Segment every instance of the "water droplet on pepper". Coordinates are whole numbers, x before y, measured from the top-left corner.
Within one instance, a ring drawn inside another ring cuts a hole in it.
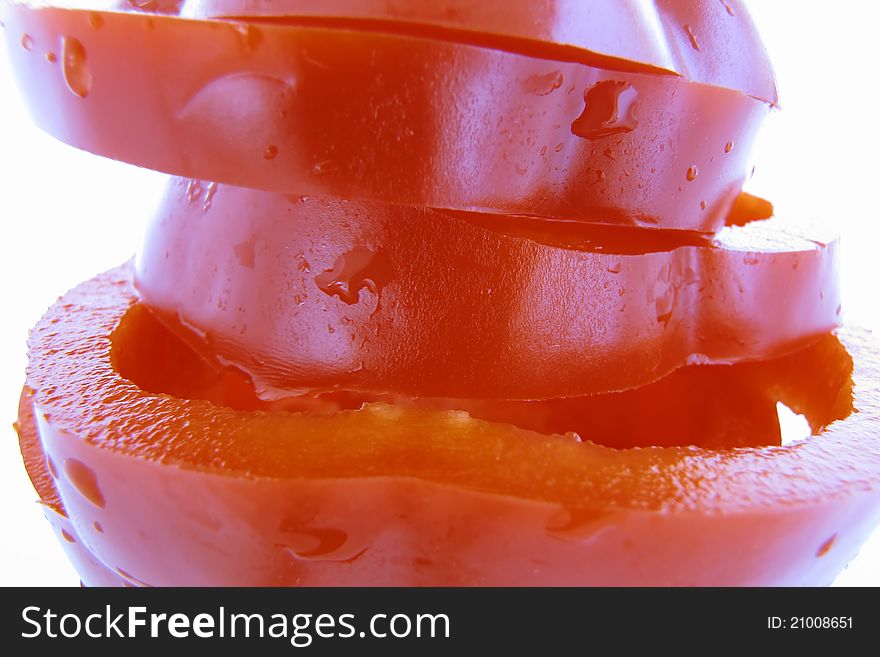
[[[361,289],[366,288],[375,294],[379,294],[381,288],[391,277],[391,265],[387,258],[380,252],[375,252],[363,247],[357,247],[337,258],[332,269],[315,276],[315,282],[318,288],[327,295],[339,297],[345,304],[353,305],[359,301]]]
[[[93,79],[87,61],[86,50],[82,43],[74,37],[62,37],[62,72],[65,83],[70,91],[81,98],[85,98],[91,91]]]
[[[690,25],[686,24],[683,26],[693,49],[700,51],[700,47],[693,30]]]
[[[533,75],[527,78],[523,83],[523,87],[526,92],[541,96],[546,96],[562,86],[563,82],[563,77],[560,71],[553,71],[553,72],[541,75]]]
[[[629,133],[637,127],[638,121],[633,114],[638,96],[637,90],[629,83],[610,81],[603,81],[592,86],[584,94],[585,107],[582,113],[571,125],[571,130],[574,135],[587,139],[600,139],[614,134]]]
[[[64,472],[70,482],[77,491],[87,500],[98,508],[104,508],[107,503],[97,481],[97,477],[92,469],[80,460],[73,458],[68,458],[64,464]]]

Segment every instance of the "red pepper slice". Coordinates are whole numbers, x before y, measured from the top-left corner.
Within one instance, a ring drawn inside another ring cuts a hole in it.
[[[88,281],[59,300],[31,334],[28,379],[43,448],[55,467],[57,488],[81,545],[129,583],[167,584],[828,584],[876,524],[880,507],[880,447],[875,426],[880,415],[880,351],[863,331],[843,329],[838,337],[856,357],[855,365],[836,337],[828,335],[795,354],[768,361],[725,367],[695,367],[717,398],[739,397],[731,381],[749,382],[757,392],[806,414],[818,436],[786,446],[724,450],[683,447],[619,450],[471,418],[465,413],[382,404],[331,414],[238,411],[210,402],[173,397],[172,388],[198,397],[216,382],[206,367],[138,304],[125,267]],[[171,387],[167,392],[148,392],[133,381]]]
[[[548,399],[632,388],[657,379],[688,362],[727,362],[776,356],[838,325],[837,242],[777,219],[724,230],[713,239],[662,232],[444,212],[403,206],[294,197],[178,179],[172,182],[138,256],[136,282],[143,300],[170,324],[180,321],[208,338],[208,351],[250,372],[266,399],[286,395],[290,390],[343,388],[370,392],[430,396],[509,399]],[[735,221],[762,215],[760,203],[744,204]]]
[[[23,95],[37,124],[61,140],[85,150],[165,172],[279,192],[369,199],[448,209],[558,217],[572,220],[700,231],[718,230],[751,168],[748,152],[770,105],[740,92],[691,82],[675,76],[598,67],[413,36],[282,24],[186,19],[166,16],[35,8],[15,4],[4,13],[11,60]]]
[[[689,80],[738,90],[774,104],[778,103],[775,80],[767,54],[742,0],[474,0],[321,0],[95,0],[53,0],[52,6],[171,14],[194,18],[230,18],[343,26],[353,29],[405,33],[507,50],[539,54],[549,59],[595,63],[607,57],[610,67],[641,67],[676,73]]]
[[[117,574],[111,571],[95,557],[93,553],[83,544],[65,509],[53,480],[59,474],[55,464],[46,457],[39,440],[32,401],[33,391],[26,387],[20,401],[17,421],[15,425],[26,470],[38,494],[46,518],[52,526],[61,545],[68,559],[85,582],[92,586],[120,586],[124,583]],[[103,530],[99,522],[92,529]]]

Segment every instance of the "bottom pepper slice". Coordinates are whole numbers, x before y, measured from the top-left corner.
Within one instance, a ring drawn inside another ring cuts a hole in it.
[[[785,585],[829,583],[856,551],[880,517],[880,438],[877,434],[880,354],[865,332],[846,328],[786,357],[732,366],[697,366],[722,396],[733,393],[723,384],[730,373],[807,416],[817,436],[785,446],[725,449],[680,446],[619,450],[565,436],[540,434],[507,423],[474,419],[464,412],[382,403],[331,413],[244,411],[195,397],[246,397],[246,386],[213,373],[169,333],[157,340],[163,326],[138,302],[125,266],[92,279],[61,298],[32,332],[25,409],[32,402],[41,444],[57,475],[53,480],[80,545],[128,584],[175,585]],[[96,582],[82,569],[85,584]]]
[[[54,463],[45,454],[40,443],[35,420],[32,399],[33,391],[26,386],[19,403],[19,416],[14,425],[19,437],[19,443],[27,472],[39,496],[45,517],[51,525],[67,557],[84,582],[88,582],[90,586],[124,586],[128,584],[126,580],[106,567],[82,542],[66,511],[53,480],[59,474]],[[96,531],[102,531],[103,527],[97,521],[92,528]]]

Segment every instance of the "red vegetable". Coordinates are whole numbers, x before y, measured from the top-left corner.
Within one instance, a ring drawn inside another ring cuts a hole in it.
[[[625,389],[651,382],[688,362],[726,362],[773,357],[831,330],[839,321],[836,242],[777,218],[723,231],[713,239],[615,227],[563,225],[523,218],[494,217],[316,198],[302,199],[232,187],[180,180],[172,183],[138,257],[136,280],[140,297],[169,323],[180,321],[208,338],[207,351],[248,371],[266,397],[284,395],[287,390],[345,388],[376,393],[476,398],[543,399]],[[762,216],[756,209],[742,208],[735,221]]]
[[[43,511],[46,518],[52,526],[64,550],[65,554],[82,579],[92,586],[118,586],[122,584],[118,575],[110,570],[96,558],[94,554],[83,544],[65,509],[57,490],[53,478],[59,475],[55,464],[47,458],[40,443],[32,401],[33,391],[26,387],[20,399],[18,419],[15,425],[26,470],[39,496]],[[93,530],[104,529],[97,521],[93,526]]]
[[[585,63],[549,60],[539,52],[522,54],[417,36],[304,25],[183,19],[169,16],[67,10],[11,5],[5,15],[7,34],[29,46],[11,48],[11,60],[34,120],[49,133],[70,144],[106,156],[174,174],[279,192],[366,199],[450,209],[547,216],[572,220],[703,231],[720,228],[751,167],[748,154],[770,105],[745,93],[625,65],[608,68],[607,57]]]
[[[605,59],[610,68],[641,68],[673,72],[689,80],[735,89],[775,104],[778,97],[771,65],[744,3],[739,0],[506,0],[393,0],[201,0],[56,0],[55,6],[73,6],[171,14],[199,18],[235,18],[257,22],[280,21],[293,24],[317,24],[369,31],[395,32],[486,46],[502,50],[540,54],[550,60],[595,62]]]
[[[817,436],[788,446],[725,450],[685,447],[619,450],[470,418],[466,413],[384,404],[330,414],[237,411],[208,401],[187,401],[179,395],[217,397],[218,375],[163,328],[133,296],[125,268],[93,279],[59,300],[33,332],[28,379],[44,451],[58,474],[54,481],[81,545],[132,584],[827,584],[871,530],[880,498],[880,445],[872,425],[877,422],[880,354],[865,334],[847,328],[838,335],[857,358],[855,366],[837,338],[828,335],[795,354],[754,364],[691,368],[713,399],[737,401],[742,390],[806,413]],[[685,427],[692,418],[680,412],[672,422]],[[168,394],[144,390],[146,385],[163,387]],[[675,390],[658,388],[658,399]],[[644,417],[643,431],[657,418]]]
[[[836,242],[773,217],[769,202],[740,193],[757,127],[777,101],[772,72],[754,27],[738,1],[438,0],[219,1],[64,0],[70,8],[4,2],[1,8],[15,72],[37,124],[70,145],[192,179],[173,182],[137,261],[87,281],[58,301],[31,333],[28,371],[17,424],[24,462],[62,544],[86,585],[811,585],[828,583],[854,554],[880,516],[880,347],[851,326],[832,332],[840,316]],[[813,437],[783,441],[778,404],[805,415]]]

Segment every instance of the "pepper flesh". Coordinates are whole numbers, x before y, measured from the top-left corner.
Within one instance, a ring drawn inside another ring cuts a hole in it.
[[[829,335],[794,355],[734,367],[743,378],[807,415],[818,435],[788,446],[726,450],[679,447],[618,450],[470,418],[467,414],[380,404],[332,414],[251,412],[144,390],[131,380],[151,375],[186,386],[186,369],[167,345],[138,338],[150,315],[138,304],[125,268],[95,278],[62,298],[33,331],[28,379],[43,448],[62,474],[54,480],[80,541],[102,562],[136,584],[628,584],[824,584],[830,581],[877,523],[880,504],[880,444],[876,432],[880,355],[865,333],[845,328],[838,336],[858,356],[855,366],[838,339]],[[196,393],[203,375],[196,372],[190,381]],[[860,412],[851,415],[853,395]]]
[[[36,123],[55,137],[81,149],[164,172],[279,192],[363,199],[458,210],[533,215],[581,221],[711,232],[719,228],[751,168],[750,147],[771,105],[741,92],[689,81],[679,77],[539,58],[487,48],[412,36],[295,25],[186,19],[171,16],[36,8],[14,4],[4,13],[11,61],[24,98]],[[48,52],[58,61],[46,63]]]

